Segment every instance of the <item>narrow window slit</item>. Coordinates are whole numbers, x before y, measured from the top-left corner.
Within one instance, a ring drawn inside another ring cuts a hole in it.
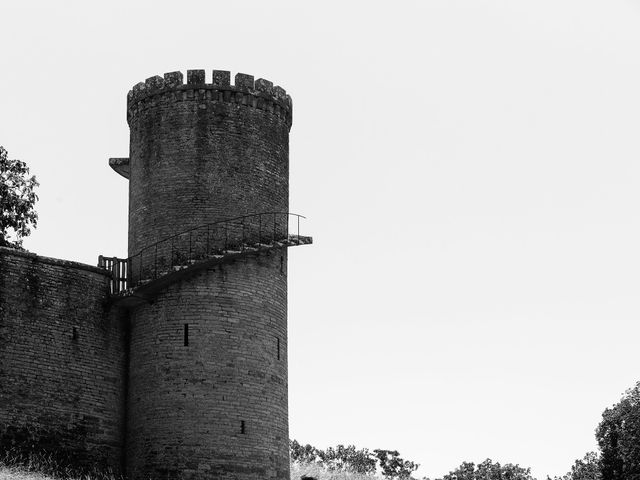
[[[189,344],[189,324],[184,324],[184,346],[188,346]]]
[[[277,341],[277,358],[279,361],[281,356],[280,353],[280,338],[278,337],[276,337]]]
[[[72,333],[72,339],[74,340],[78,340],[78,328],[75,326],[73,326]]]
[[[241,432],[239,433],[244,434],[246,433],[245,421],[243,419],[241,422]]]

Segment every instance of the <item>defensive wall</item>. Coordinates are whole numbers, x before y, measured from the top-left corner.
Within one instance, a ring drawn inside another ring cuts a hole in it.
[[[78,467],[121,470],[124,437],[126,344],[125,319],[119,309],[110,309],[108,305],[108,277],[105,271],[85,264],[49,258],[0,246],[0,444],[3,450],[46,452],[62,464],[75,463]]]
[[[181,72],[172,72],[136,85],[127,96],[127,118],[130,128],[130,157],[109,160],[113,169],[129,181],[129,258],[100,257],[101,268],[0,248],[0,450],[55,452],[61,462],[79,468],[107,466],[132,480],[163,479],[289,480],[287,372],[287,247],[311,243],[311,238],[291,233],[289,220],[302,218],[289,213],[289,132],[292,120],[292,100],[283,89],[263,79],[237,73],[232,86],[230,72],[214,70],[208,83],[203,70],[188,70],[186,84]]]

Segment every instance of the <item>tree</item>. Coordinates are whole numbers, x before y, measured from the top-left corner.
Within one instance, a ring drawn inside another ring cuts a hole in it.
[[[34,189],[39,185],[34,175],[29,177],[29,169],[23,161],[9,159],[6,150],[0,145],[0,246],[12,247],[22,249],[22,239],[29,235],[31,226],[36,227],[37,223],[37,214],[34,210],[34,205],[38,198]]]
[[[320,451],[320,457],[324,465],[330,470],[347,471],[366,475],[370,475],[376,473],[376,461],[367,448],[359,450],[353,445],[345,446],[339,444],[336,448],[330,447],[324,451]]]
[[[491,459],[486,459],[485,461],[477,465],[471,462],[464,462],[455,470],[444,476],[441,480],[536,480],[531,475],[530,468],[523,468],[518,465],[508,464],[502,465],[498,462],[494,463]]]
[[[581,459],[576,460],[574,464],[571,468],[571,471],[561,477],[554,477],[554,480],[602,480],[601,469],[601,461],[599,455],[594,452],[589,452]]]
[[[388,479],[397,479],[401,480],[410,479],[412,474],[419,466],[419,465],[413,462],[404,460],[399,456],[399,452],[386,450],[376,449],[374,453],[378,460],[383,476]]]
[[[322,450],[307,444],[303,446],[295,440],[290,440],[290,457],[292,462],[302,464],[314,464],[330,472],[339,471],[374,476],[378,470],[386,480],[412,480],[411,474],[420,466],[416,463],[405,460],[399,456],[399,452],[395,451],[377,449],[372,452],[366,448],[358,449],[352,445],[346,446],[340,445]]]
[[[603,418],[596,431],[596,437],[602,453],[601,458],[601,464],[602,480],[640,480],[640,381],[633,388],[628,390],[623,396],[619,403],[603,412]]]
[[[317,448],[310,445],[301,445],[298,441],[294,439],[289,441],[290,453],[290,459],[292,462],[305,463],[320,463],[321,461],[320,452]]]

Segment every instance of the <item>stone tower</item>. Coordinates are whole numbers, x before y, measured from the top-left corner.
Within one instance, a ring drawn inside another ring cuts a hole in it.
[[[288,137],[292,119],[291,97],[270,82],[239,73],[232,86],[229,71],[214,71],[208,83],[203,70],[189,70],[186,85],[180,71],[150,78],[129,91],[126,113],[130,128],[130,157],[109,159],[113,169],[129,180],[129,258],[99,257],[98,267],[0,247],[0,454],[27,460],[38,454],[52,459],[62,470],[81,473],[110,470],[131,480],[170,479],[289,480],[287,378],[287,247],[312,243],[311,237],[300,236],[300,216],[288,211]]]
[[[287,247],[301,240],[289,234],[292,216],[288,213],[288,138],[292,120],[292,99],[272,82],[238,73],[232,86],[229,72],[213,70],[211,82],[205,82],[205,70],[188,70],[186,84],[180,71],[154,77],[136,85],[128,94],[127,117],[130,129],[130,158],[109,160],[112,167],[129,180],[129,257],[120,274],[128,287],[120,303],[129,308],[130,331],[125,454],[125,471],[131,480],[176,478],[289,479],[287,380]]]

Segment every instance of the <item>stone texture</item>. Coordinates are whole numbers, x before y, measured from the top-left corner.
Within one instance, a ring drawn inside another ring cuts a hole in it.
[[[212,77],[212,84],[219,86],[230,86],[230,72],[228,71],[217,70],[213,70]]]
[[[146,87],[149,91],[153,91],[161,89],[164,87],[164,78],[156,75],[147,79],[146,79],[145,83]]]
[[[235,77],[235,85],[236,87],[247,88],[253,88],[254,86],[254,77],[251,75],[241,73],[237,73]]]
[[[131,134],[130,153],[129,256],[137,253],[145,246],[193,227],[250,213],[288,211],[288,143],[290,124],[286,117],[275,115],[269,111],[208,96],[196,90],[186,90],[193,95],[176,102],[171,101],[171,93],[166,93],[147,99],[145,107],[132,114],[129,121]],[[238,92],[240,96],[251,95]]]
[[[51,259],[6,248],[0,248],[0,449],[4,452],[12,448],[19,452],[35,451],[51,453],[57,461],[81,469],[110,468],[117,472],[121,467],[124,432],[126,348],[126,325],[121,311],[106,309],[108,277],[95,267]]]
[[[169,286],[152,300],[124,312],[109,302],[108,276],[98,268],[0,248],[0,449],[14,448],[26,454],[35,449],[55,454],[63,465],[109,469],[129,476],[130,480],[169,479],[289,480],[287,380],[287,248],[258,252],[206,268]],[[127,98],[127,116],[130,128],[129,191],[129,256],[157,241],[197,226],[248,214],[288,211],[290,101],[281,102],[285,91],[262,78],[254,85],[253,76],[238,74],[232,87],[229,72],[213,70],[212,85],[204,84],[204,70],[188,70],[186,86],[179,71],[135,85]],[[245,231],[263,232],[265,220],[274,239],[286,236],[287,222],[267,217],[253,217],[260,224]],[[247,240],[243,223],[241,230],[225,231],[230,244],[261,241],[262,235]],[[158,251],[159,261],[167,265],[171,249]],[[142,276],[142,268],[132,269],[132,276]]]
[[[286,248],[250,257],[205,271],[186,281],[172,286],[154,300],[153,304],[139,306],[132,313],[128,440],[128,471],[132,479],[160,478],[268,479],[289,479],[287,391],[287,343]],[[189,333],[188,347],[184,343],[185,323]]]
[[[148,305],[140,305],[132,313],[127,471],[133,480],[152,478],[225,478],[241,480],[288,479],[288,439],[286,339],[286,248],[275,254],[261,254],[198,274],[192,279],[172,286]],[[241,91],[208,94],[207,90],[188,89],[176,101],[167,93],[154,97],[130,114],[130,182],[129,255],[133,255],[153,243],[196,226],[253,213],[288,211],[288,141],[290,118],[254,107],[254,95]],[[253,87],[253,76],[236,75],[236,87]],[[168,264],[170,252],[160,249],[158,263]],[[185,323],[189,325],[189,346],[183,344]],[[287,229],[286,223],[276,224],[279,235]],[[280,342],[281,358],[277,359],[277,343]]]
[[[205,70],[187,70],[187,83],[193,85],[200,85],[205,84]]]
[[[273,83],[267,80],[261,78],[255,81],[255,89],[262,92],[272,95],[274,94],[273,87]]]
[[[178,86],[183,84],[183,74],[179,71],[174,72],[164,73],[164,78],[165,86],[171,88]]]

